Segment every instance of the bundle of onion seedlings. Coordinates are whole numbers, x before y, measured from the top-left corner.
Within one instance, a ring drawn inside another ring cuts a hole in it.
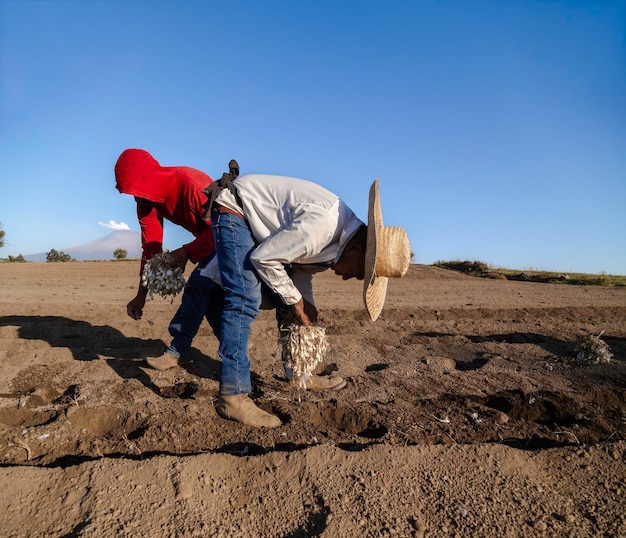
[[[599,364],[609,364],[613,355],[607,343],[600,339],[604,331],[597,336],[590,335],[582,339],[577,345],[575,352],[575,359],[578,365]]]
[[[293,322],[289,327],[288,331],[280,340],[283,350],[283,359],[287,367],[293,370],[295,375],[299,380],[299,388],[305,389],[307,380],[311,377],[312,373],[316,366],[324,360],[328,349],[328,344],[324,327],[314,326],[304,326]]]
[[[176,259],[170,251],[166,250],[159,254],[155,255],[145,264],[142,276],[142,283],[147,288],[150,298],[153,299],[155,294],[160,295],[163,297],[172,296],[172,302],[174,296],[180,292],[185,286],[185,278],[182,270],[178,265]]]

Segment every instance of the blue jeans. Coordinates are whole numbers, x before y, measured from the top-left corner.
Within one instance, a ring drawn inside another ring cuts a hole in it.
[[[218,352],[221,360],[220,383],[219,395],[236,395],[251,392],[250,367],[248,344],[251,325],[258,315],[262,297],[260,281],[249,260],[250,253],[256,246],[247,222],[238,216],[227,213],[220,214],[215,213],[211,216],[221,280],[224,291],[224,302],[221,320],[221,338]]]
[[[190,351],[192,342],[205,316],[217,338],[220,339],[221,329],[221,313],[223,302],[223,292],[220,286],[215,283],[203,273],[213,254],[201,260],[191,274],[186,284],[180,306],[169,325],[169,332],[172,337],[172,342],[165,352],[178,358],[187,356]]]

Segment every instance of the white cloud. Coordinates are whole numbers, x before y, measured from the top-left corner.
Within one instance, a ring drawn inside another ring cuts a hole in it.
[[[113,220],[111,220],[107,223],[101,222],[97,223],[102,227],[114,230],[130,230],[129,226],[125,223],[121,222],[122,223],[117,223]]]

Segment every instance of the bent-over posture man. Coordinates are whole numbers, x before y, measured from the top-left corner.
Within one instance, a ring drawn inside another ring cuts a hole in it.
[[[312,300],[312,269],[332,269],[345,280],[352,278],[365,279],[364,300],[372,321],[377,318],[383,306],[388,277],[402,277],[407,271],[412,251],[403,228],[383,226],[378,191],[378,180],[371,186],[367,227],[341,199],[321,186],[306,180],[280,176],[262,175],[246,175],[231,181],[226,175],[205,190],[208,196],[207,213],[211,216],[217,255],[207,268],[216,270],[213,278],[220,282],[224,292],[219,353],[222,363],[217,411],[220,416],[257,427],[275,427],[281,424],[279,418],[258,408],[249,397],[251,387],[248,345],[251,324],[258,314],[262,298],[261,283],[265,284],[302,325],[313,325],[317,319],[317,311]]]
[[[221,304],[221,292],[215,289],[214,283],[202,273],[215,252],[213,233],[210,220],[204,218],[204,206],[208,198],[203,191],[213,180],[202,171],[186,166],[162,166],[147,151],[140,149],[126,149],[119,157],[115,166],[116,187],[119,192],[134,196],[137,204],[137,215],[141,230],[142,252],[139,284],[137,294],[127,305],[127,314],[134,319],[141,319],[148,289],[142,284],[141,277],[146,263],[155,255],[162,252],[163,230],[164,219],[182,227],[194,236],[194,240],[171,252],[183,271],[188,261],[197,264],[186,285],[180,306],[168,327],[172,339],[171,344],[161,356],[147,358],[147,362],[154,368],[164,369],[178,365],[178,359],[189,354],[192,342],[205,315],[214,332],[221,321],[219,310],[212,310],[216,315],[212,318],[205,305],[211,301]]]

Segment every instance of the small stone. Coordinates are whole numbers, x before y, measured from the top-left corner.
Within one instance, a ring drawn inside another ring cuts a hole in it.
[[[509,419],[508,415],[502,412],[498,411],[496,414],[495,418],[495,422],[500,425],[502,425],[508,423]]]

